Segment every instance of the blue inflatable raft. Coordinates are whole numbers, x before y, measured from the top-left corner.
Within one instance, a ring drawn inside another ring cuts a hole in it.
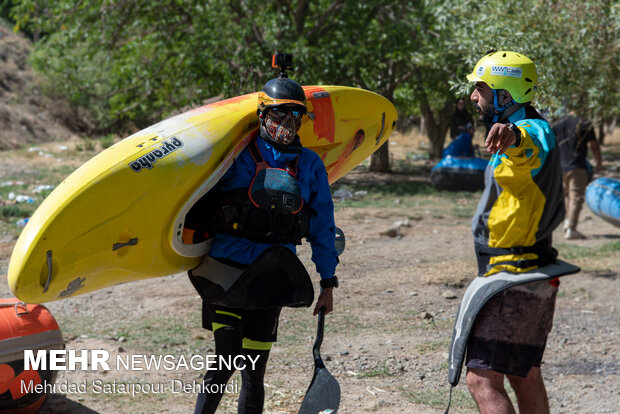
[[[595,180],[587,186],[586,195],[586,203],[593,213],[617,227],[620,227],[620,179],[615,179],[602,177]]]
[[[477,191],[484,189],[484,173],[488,164],[488,160],[474,157],[468,158],[455,157],[448,155],[440,160],[432,169],[430,176],[431,182],[434,187],[440,190],[459,191]]]

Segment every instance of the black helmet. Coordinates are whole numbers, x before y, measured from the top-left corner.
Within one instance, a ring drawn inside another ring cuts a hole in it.
[[[270,80],[266,83],[258,95],[258,111],[263,112],[269,108],[284,105],[294,105],[302,107],[304,114],[307,110],[305,93],[302,87],[295,81],[285,77],[281,77]]]

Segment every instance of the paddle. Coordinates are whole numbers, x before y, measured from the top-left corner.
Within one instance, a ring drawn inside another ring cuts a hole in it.
[[[310,385],[303,400],[298,414],[317,414],[321,413],[328,414],[336,413],[340,402],[340,388],[338,382],[327,370],[320,355],[320,348],[323,338],[325,315],[325,308],[320,308],[318,316],[318,321],[317,336],[313,348],[313,354],[315,366],[314,375]]]

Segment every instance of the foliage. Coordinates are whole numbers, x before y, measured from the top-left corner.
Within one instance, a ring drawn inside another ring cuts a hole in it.
[[[618,116],[619,4],[611,0],[515,0],[509,3],[499,0],[373,0],[361,2],[353,0],[163,0],[156,2],[141,0],[14,0],[12,15],[21,29],[42,34],[31,59],[36,68],[48,75],[52,94],[69,100],[76,108],[86,108],[98,132],[116,131],[128,125],[144,127],[174,111],[216,96],[234,96],[256,90],[276,73],[267,65],[274,50],[295,54],[293,78],[303,84],[343,84],[373,90],[396,102],[401,116],[423,115],[431,144],[431,156],[440,156],[456,95],[468,95],[472,87],[464,79],[475,63],[489,48],[521,51],[536,61],[540,74],[538,105],[555,111],[562,103],[581,103],[589,117],[606,118]],[[379,169],[386,169],[387,145],[380,150],[384,158]]]
[[[580,2],[569,0],[515,0],[508,3],[502,1],[466,2],[456,0],[447,5],[453,8],[462,7],[461,12],[476,16],[483,16],[484,21],[491,21],[492,25],[482,25],[478,19],[463,19],[457,29],[462,53],[471,69],[484,52],[490,49],[519,51],[532,59],[536,64],[539,77],[539,86],[535,100],[536,106],[554,112],[564,106],[580,110],[585,116],[599,119],[619,116],[620,108],[617,80],[620,75],[620,22],[618,18],[620,4],[611,0],[591,0]],[[452,82],[453,88],[463,94],[471,88],[464,82]]]
[[[7,21],[11,21],[10,15],[10,11],[11,9],[14,5],[12,0],[8,0],[1,3],[0,4],[0,19],[3,19]]]
[[[104,149],[108,148],[113,145],[115,140],[115,136],[113,134],[109,134],[104,136],[99,139],[99,143],[102,149]]]

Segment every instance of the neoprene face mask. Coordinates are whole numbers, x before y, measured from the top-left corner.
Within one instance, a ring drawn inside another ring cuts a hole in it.
[[[303,115],[302,111],[279,108],[275,108],[267,112],[265,122],[265,127],[270,139],[279,144],[288,145],[293,141],[297,132],[301,126],[301,119]]]

